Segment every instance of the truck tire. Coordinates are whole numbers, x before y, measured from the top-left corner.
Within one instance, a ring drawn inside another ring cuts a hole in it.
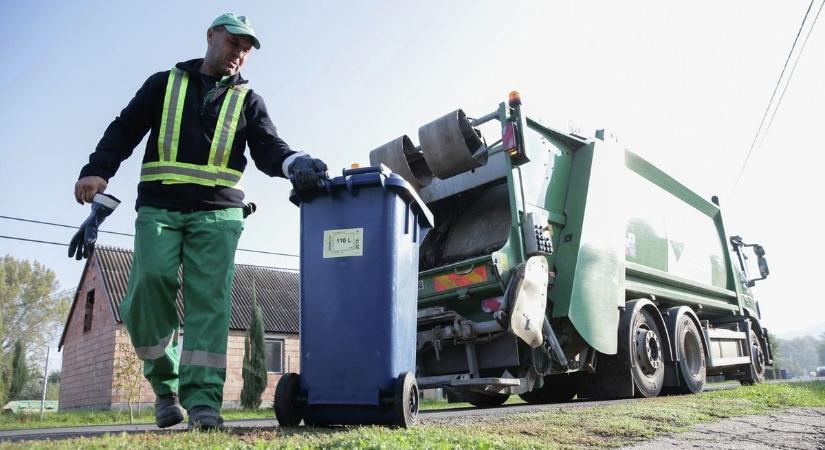
[[[760,339],[754,330],[750,328],[749,335],[749,340],[751,348],[751,355],[750,374],[746,375],[746,378],[741,379],[740,383],[745,386],[763,383],[765,379],[765,354]]]
[[[634,386],[634,396],[639,397],[655,397],[659,395],[663,386],[665,371],[665,351],[662,338],[662,330],[646,308],[641,308],[631,322],[630,332],[631,344],[630,352],[633,363],[630,368]]]
[[[617,339],[616,354],[597,353],[595,361],[595,374],[577,373],[575,378],[578,397],[600,400],[634,397],[654,397],[659,395],[664,383],[666,362],[671,360],[671,349],[661,317],[655,318],[659,313],[655,306],[648,299],[636,299],[628,302],[620,317]]]
[[[521,399],[530,404],[542,404],[567,402],[573,399],[577,393],[576,384],[572,375],[564,374],[559,375],[544,376],[544,383],[542,387],[519,395]]]
[[[474,406],[482,408],[487,408],[500,406],[508,400],[511,394],[485,394],[472,391],[468,391],[463,393],[465,400]]]
[[[684,314],[677,321],[675,336],[675,351],[678,361],[678,369],[680,386],[676,387],[674,392],[684,394],[701,392],[704,388],[706,381],[706,361],[701,336],[695,324],[688,315]]]

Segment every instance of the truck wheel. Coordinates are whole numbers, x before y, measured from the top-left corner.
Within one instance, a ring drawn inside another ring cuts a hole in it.
[[[752,328],[749,332],[749,339],[751,347],[751,368],[753,375],[752,379],[751,377],[740,380],[741,385],[750,385],[763,383],[765,378],[765,355],[760,340],[754,330]]]
[[[640,309],[633,320],[630,330],[631,334],[631,346],[630,351],[633,362],[631,372],[635,388],[635,394],[639,397],[656,397],[662,389],[665,374],[664,353],[661,336],[662,332],[649,312],[645,309]]]
[[[486,408],[500,406],[510,398],[510,394],[485,394],[472,391],[468,391],[463,393],[465,400],[474,406],[482,408]]]
[[[413,426],[416,422],[419,409],[419,392],[415,378],[410,372],[403,372],[396,380],[393,402],[394,422],[398,426],[406,428]]]
[[[575,397],[577,392],[576,385],[572,376],[565,374],[560,375],[544,376],[544,383],[542,387],[519,395],[524,401],[530,404],[536,404],[557,403],[570,401]]]
[[[676,330],[676,354],[678,358],[678,364],[680,385],[676,390],[677,393],[697,393],[703,391],[706,380],[706,363],[703,345],[698,330],[696,326],[689,316],[683,314],[679,319]]]
[[[294,427],[299,425],[303,418],[304,412],[304,405],[299,402],[298,397],[300,386],[300,378],[298,374],[294,373],[286,373],[280,379],[276,387],[274,402],[274,411],[278,422],[281,427]]]

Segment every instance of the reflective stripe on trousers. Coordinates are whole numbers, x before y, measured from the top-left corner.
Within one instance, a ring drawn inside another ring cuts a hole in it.
[[[204,351],[197,351],[183,350],[181,354],[180,365],[191,365],[215,368],[225,369],[227,358],[226,354],[208,352]]]
[[[165,355],[165,351],[171,340],[174,335],[174,331],[173,333],[162,339],[156,345],[150,346],[135,347],[135,352],[140,359],[145,360],[153,360],[161,358]]]

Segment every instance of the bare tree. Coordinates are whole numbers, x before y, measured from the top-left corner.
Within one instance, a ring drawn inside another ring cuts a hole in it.
[[[113,386],[117,391],[126,401],[129,409],[130,419],[130,423],[134,423],[135,415],[133,405],[139,404],[143,377],[143,364],[134,351],[133,347],[127,338],[125,342],[118,343],[116,347],[116,355],[114,365],[113,382]]]

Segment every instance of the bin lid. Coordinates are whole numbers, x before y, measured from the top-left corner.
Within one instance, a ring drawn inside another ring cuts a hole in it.
[[[352,169],[344,169],[341,175],[324,181],[324,187],[309,195],[298,196],[294,190],[290,193],[290,201],[299,206],[303,203],[310,203],[314,197],[335,195],[336,191],[346,190],[351,191],[356,188],[379,186],[400,196],[418,212],[419,218],[419,223],[422,228],[434,228],[434,218],[432,213],[409,183],[400,176],[392,172],[386,165],[381,165]]]

